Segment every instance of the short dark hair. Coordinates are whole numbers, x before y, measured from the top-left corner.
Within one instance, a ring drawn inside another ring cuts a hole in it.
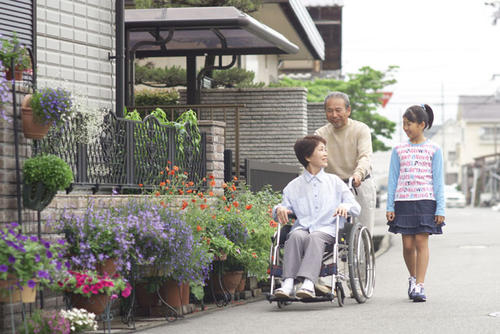
[[[434,117],[433,111],[431,107],[425,103],[421,105],[414,105],[408,108],[403,115],[408,121],[413,122],[420,123],[425,122],[425,128],[430,129],[433,123]]]
[[[294,146],[294,150],[297,158],[302,165],[307,169],[309,162],[305,159],[311,156],[314,152],[315,148],[321,143],[326,145],[326,141],[323,137],[315,135],[309,135],[297,140]]]

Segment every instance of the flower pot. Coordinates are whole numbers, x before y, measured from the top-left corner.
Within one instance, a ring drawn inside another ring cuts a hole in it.
[[[171,280],[167,280],[160,288],[160,296],[171,306],[177,308],[182,307],[180,306],[189,304],[189,298],[190,288],[189,283],[182,283],[179,285],[178,281]]]
[[[32,289],[26,284],[22,286],[22,291],[17,285],[17,279],[9,279],[7,280],[0,280],[0,290],[3,290],[0,294],[0,303],[11,303],[11,298],[9,295],[8,289],[11,289],[12,303],[22,302],[25,303],[34,303],[36,300],[36,294],[38,283],[38,281]]]
[[[42,124],[37,122],[33,117],[33,113],[32,109],[30,105],[31,101],[31,95],[27,94],[23,99],[21,105],[21,115],[24,137],[32,139],[42,139],[48,132],[52,124]]]
[[[73,307],[86,309],[89,312],[91,312],[97,315],[103,314],[105,310],[107,304],[110,298],[107,294],[99,294],[90,296],[92,297],[87,297],[80,294],[71,294],[71,303]]]
[[[97,264],[96,267],[97,272],[101,275],[107,274],[110,277],[116,274],[118,265],[116,259],[112,258],[108,258],[102,262]]]
[[[16,82],[17,81],[22,81],[23,79],[23,72],[24,71],[20,70],[19,66],[16,66],[14,72],[14,77],[13,75],[11,69],[6,69],[5,75],[6,79],[7,80],[11,80],[14,78]]]
[[[234,294],[236,290],[236,289],[240,283],[241,282],[244,271],[233,271],[231,272],[225,272],[222,277],[223,282],[224,286],[228,291],[229,293]]]
[[[144,282],[137,282],[135,286],[135,297],[138,305],[142,308],[147,310],[154,306],[160,305],[160,301],[156,291],[152,292],[148,291],[148,283]]]
[[[50,203],[56,194],[56,192],[48,190],[43,183],[39,182],[35,184],[30,184],[23,182],[23,206],[30,209],[34,210],[41,211]]]
[[[240,292],[245,291],[246,279],[246,275],[242,275],[241,281],[240,282],[237,288],[236,289],[237,292]]]

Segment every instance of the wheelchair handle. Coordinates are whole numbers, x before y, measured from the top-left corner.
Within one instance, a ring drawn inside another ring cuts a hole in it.
[[[289,219],[297,219],[297,216],[293,213],[289,213],[288,216]]]

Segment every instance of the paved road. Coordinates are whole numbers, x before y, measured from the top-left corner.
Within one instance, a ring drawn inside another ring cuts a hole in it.
[[[426,288],[428,299],[427,303],[414,303],[408,300],[406,293],[407,285],[407,274],[401,254],[400,236],[391,236],[391,248],[377,259],[377,281],[374,297],[365,304],[358,304],[352,299],[347,299],[344,307],[340,308],[334,303],[301,304],[297,302],[281,310],[265,301],[251,303],[189,318],[155,329],[150,329],[141,333],[195,334],[234,333],[360,333],[500,333],[500,317],[488,316],[494,312],[500,312],[500,213],[487,209],[448,209],[445,235],[431,237],[430,246],[431,259],[426,281]]]

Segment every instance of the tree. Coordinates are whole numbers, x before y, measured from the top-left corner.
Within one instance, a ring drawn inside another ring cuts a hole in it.
[[[391,148],[387,146],[379,139],[380,137],[391,138],[395,130],[396,124],[385,117],[375,112],[381,105],[382,90],[387,86],[394,84],[396,80],[388,77],[398,68],[395,66],[391,66],[385,71],[377,71],[367,66],[361,68],[358,73],[347,75],[348,80],[323,79],[309,80],[311,81],[294,80],[286,77],[277,83],[269,85],[275,87],[304,87],[308,89],[308,102],[323,102],[328,93],[334,91],[340,91],[349,95],[352,109],[351,117],[368,125],[372,131],[372,139],[373,151],[386,151]]]
[[[258,10],[261,4],[261,0],[135,0],[136,8],[156,8],[179,7],[206,7],[229,6],[233,6],[244,12],[249,13]]]

